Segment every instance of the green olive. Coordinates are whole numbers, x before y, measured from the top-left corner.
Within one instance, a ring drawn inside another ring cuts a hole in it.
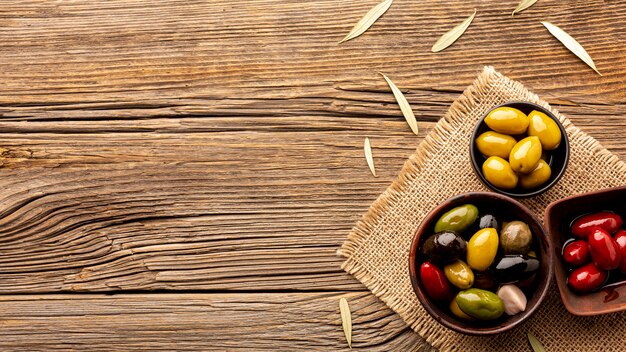
[[[559,146],[562,136],[559,126],[556,122],[544,113],[534,110],[528,115],[529,119],[528,134],[530,136],[536,136],[540,139],[543,149],[548,150],[554,150]]]
[[[490,157],[483,163],[482,168],[483,174],[489,183],[498,188],[507,189],[511,189],[516,187],[518,182],[518,177],[513,170],[508,162],[502,158],[495,156]]]
[[[487,132],[483,133],[475,140],[478,150],[486,157],[494,156],[498,156],[502,158],[508,158],[511,150],[514,146],[516,144],[516,140],[512,137],[508,135],[503,134],[492,131]]]
[[[532,241],[532,233],[528,225],[521,221],[512,221],[502,228],[500,235],[500,244],[503,250],[504,254],[526,254],[530,248]]]
[[[474,223],[478,215],[478,208],[470,203],[454,208],[442,215],[437,222],[435,226],[435,232],[448,231],[452,231],[460,233]]]
[[[474,280],[474,275],[471,269],[465,262],[459,260],[451,264],[446,265],[444,268],[444,273],[449,282],[455,286],[461,289],[467,289],[473,286]]]
[[[531,189],[539,186],[545,183],[550,178],[551,174],[551,168],[544,160],[540,160],[535,169],[531,173],[519,176],[519,182],[522,187],[526,189]]]
[[[541,161],[542,149],[539,138],[535,136],[529,136],[519,141],[512,149],[509,158],[509,162],[512,169],[516,172],[525,174],[529,173],[535,169],[540,159]]]
[[[486,270],[493,262],[497,254],[499,243],[499,239],[497,231],[493,228],[485,228],[477,231],[471,238],[467,246],[467,262],[472,269],[480,271]]]
[[[501,107],[491,111],[484,120],[487,125],[494,131],[506,134],[514,135],[526,132],[529,122],[528,116],[519,110],[511,107]]]
[[[484,320],[493,320],[499,318],[504,312],[504,305],[501,299],[494,293],[489,291],[473,288],[466,290],[458,293],[455,299],[460,309],[465,313],[477,319]]]

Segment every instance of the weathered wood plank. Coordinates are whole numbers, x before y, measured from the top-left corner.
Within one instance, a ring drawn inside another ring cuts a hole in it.
[[[128,351],[170,351],[175,350],[198,351],[278,351],[296,350],[317,351],[349,351],[341,327],[338,305],[339,297],[345,297],[349,300],[353,316],[353,346],[355,350],[380,351],[431,351],[420,338],[392,311],[369,293],[295,293],[291,294],[188,294],[62,295],[26,296],[0,296],[0,349],[38,351],[86,349],[93,351],[123,350]]]

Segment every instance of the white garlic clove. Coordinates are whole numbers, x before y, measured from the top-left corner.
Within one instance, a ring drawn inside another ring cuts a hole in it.
[[[526,308],[527,303],[527,299],[523,292],[516,285],[502,285],[497,292],[498,297],[503,301],[504,305],[504,310],[507,315],[514,315],[524,311]]]

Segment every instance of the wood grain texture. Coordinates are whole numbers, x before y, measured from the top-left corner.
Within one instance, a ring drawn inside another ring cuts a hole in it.
[[[287,294],[175,294],[92,295],[0,296],[0,346],[5,350],[49,351],[53,350],[128,351],[170,351],[174,350],[197,351],[291,351],[295,350],[318,351],[349,351],[341,326],[338,302],[340,297],[346,297],[350,303],[353,321],[353,351],[432,351],[430,347],[422,345],[419,337],[392,311],[369,293],[294,293]]]

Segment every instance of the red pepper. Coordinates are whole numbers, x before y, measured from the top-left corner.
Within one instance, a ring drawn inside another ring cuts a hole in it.
[[[608,232],[601,228],[594,228],[588,238],[589,251],[592,259],[598,268],[605,270],[610,270],[618,268],[621,262],[621,256],[620,249],[616,241],[610,236]]]
[[[618,229],[622,226],[623,222],[620,216],[611,212],[600,212],[596,213],[590,214],[581,217],[574,222],[571,229],[574,235],[580,238],[586,238],[592,231],[594,227],[599,227],[611,234],[615,233]]]
[[[620,250],[621,256],[621,262],[619,268],[622,273],[626,274],[626,230],[621,229],[617,232],[614,237],[615,242],[617,243]]]
[[[571,274],[568,279],[568,285],[573,289],[579,292],[589,292],[601,286],[605,281],[607,276],[607,272],[598,268],[594,263],[590,263],[575,270]]]
[[[583,240],[577,240],[567,244],[563,251],[563,258],[565,261],[567,263],[574,266],[579,266],[588,262],[589,260],[589,250],[587,242]]]
[[[427,261],[422,264],[420,270],[420,279],[429,297],[434,300],[449,302],[453,299],[453,293],[451,287],[446,278],[442,270],[433,264]]]

